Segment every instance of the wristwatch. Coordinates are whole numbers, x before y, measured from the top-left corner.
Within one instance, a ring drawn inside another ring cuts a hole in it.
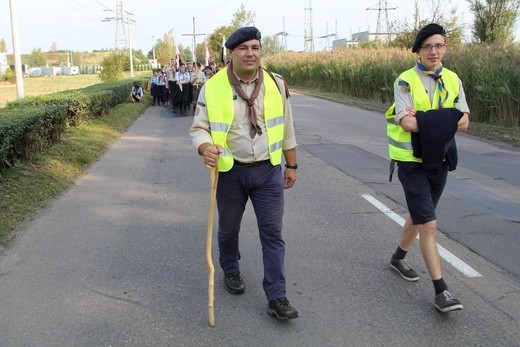
[[[285,167],[289,169],[294,169],[295,171],[298,167],[298,164],[291,165],[285,164]]]

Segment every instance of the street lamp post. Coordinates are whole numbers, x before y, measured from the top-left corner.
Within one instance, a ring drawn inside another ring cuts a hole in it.
[[[153,68],[157,67],[156,66],[155,59],[156,61],[155,50],[155,45],[154,36],[152,36],[152,53],[153,59],[152,57],[153,61]]]

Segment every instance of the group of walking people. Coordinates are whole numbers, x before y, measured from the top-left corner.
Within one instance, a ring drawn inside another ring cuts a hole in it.
[[[213,68],[206,66],[203,71],[201,62],[190,62],[177,64],[175,59],[172,57],[170,64],[154,70],[153,75],[150,80],[150,89],[152,97],[152,105],[159,106],[171,107],[173,112],[186,116],[190,110],[194,111],[196,107],[196,103],[200,90],[204,84],[213,74]]]

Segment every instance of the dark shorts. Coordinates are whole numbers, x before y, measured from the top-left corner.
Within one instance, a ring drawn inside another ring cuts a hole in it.
[[[424,170],[421,163],[407,162],[398,162],[398,177],[403,187],[409,212],[414,225],[423,224],[431,221],[436,220],[435,209],[441,196],[446,183],[448,171],[448,166],[446,162],[438,172],[428,172]]]

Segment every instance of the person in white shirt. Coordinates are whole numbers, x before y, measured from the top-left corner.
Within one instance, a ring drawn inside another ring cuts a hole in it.
[[[138,84],[135,84],[132,88],[130,95],[132,98],[132,102],[140,102],[140,100],[144,94],[143,91],[142,87]]]

